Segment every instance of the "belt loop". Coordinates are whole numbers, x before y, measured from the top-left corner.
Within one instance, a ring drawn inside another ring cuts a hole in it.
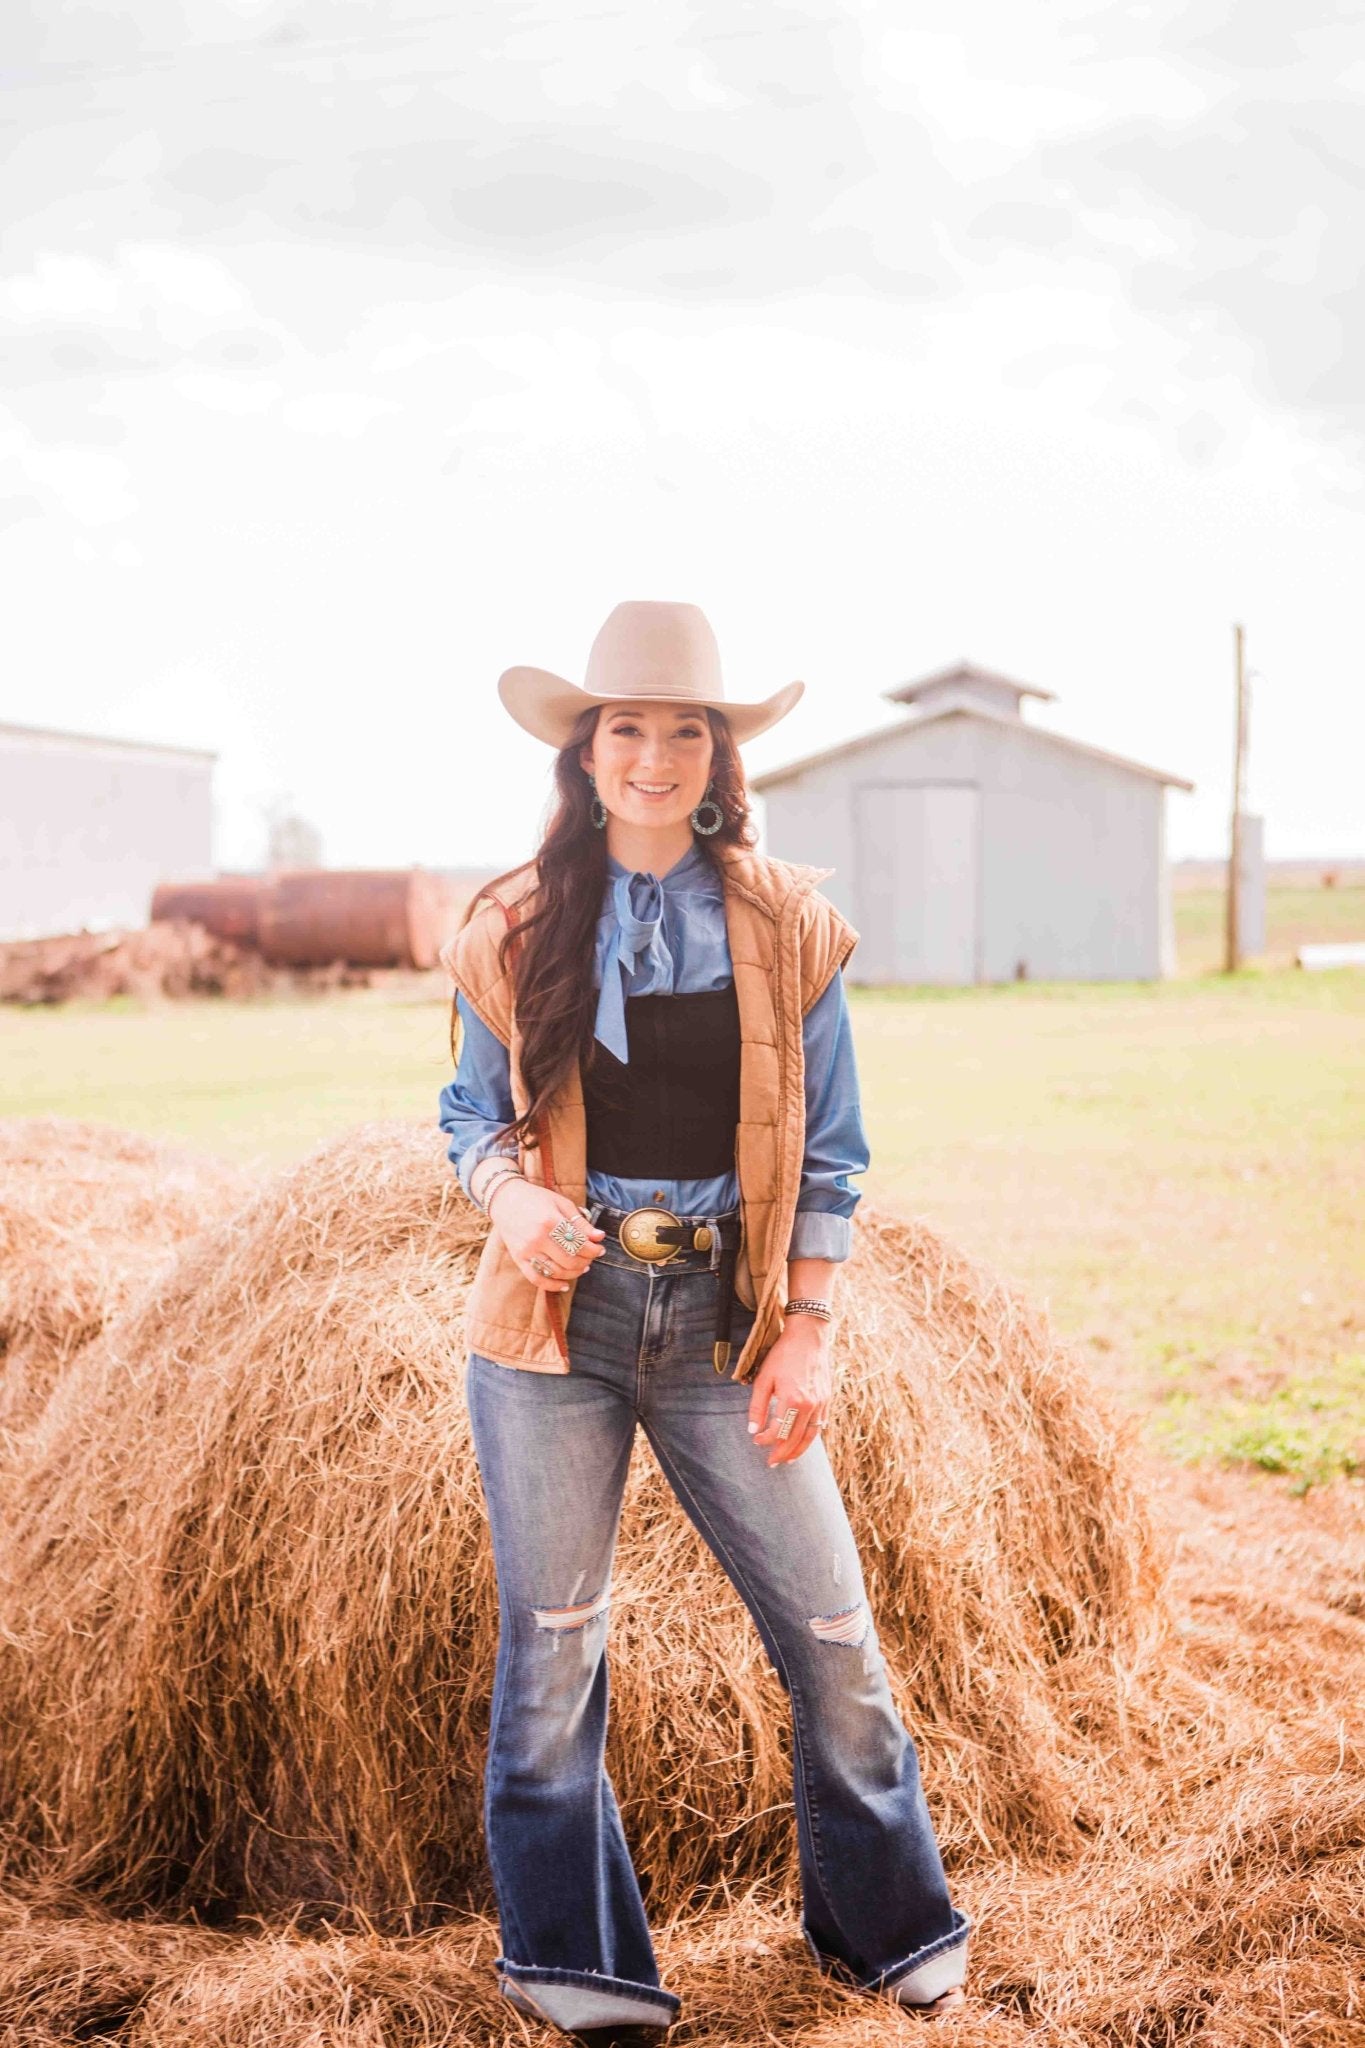
[[[718,1271],[722,1254],[721,1245],[721,1233],[718,1220],[713,1217],[707,1217],[707,1222],[711,1229],[710,1271],[714,1272]]]

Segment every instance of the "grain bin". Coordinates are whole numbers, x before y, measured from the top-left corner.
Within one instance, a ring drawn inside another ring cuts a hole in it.
[[[338,959],[354,966],[428,968],[436,963],[439,946],[452,919],[452,895],[442,878],[426,870],[418,868],[394,871],[302,869],[271,875],[260,902],[259,943],[265,959],[274,964],[294,966],[323,965]]]

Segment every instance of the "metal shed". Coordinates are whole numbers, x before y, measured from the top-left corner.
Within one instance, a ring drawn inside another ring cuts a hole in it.
[[[1192,790],[1192,782],[1027,723],[1021,700],[1054,694],[963,661],[882,693],[906,712],[899,721],[755,777],[751,786],[766,799],[767,847],[773,855],[836,869],[822,887],[862,934],[849,966],[849,981],[865,985],[956,985],[1017,979],[1154,979],[1174,970],[1174,938],[1165,839],[1165,787]]]
[[[211,874],[213,752],[7,723],[0,723],[0,939],[34,938],[86,929],[146,925],[154,885],[165,875]]]

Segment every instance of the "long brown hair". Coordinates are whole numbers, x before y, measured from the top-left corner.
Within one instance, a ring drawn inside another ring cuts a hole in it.
[[[534,1126],[577,1062],[587,1072],[594,1057],[593,1029],[597,998],[592,975],[593,948],[607,877],[606,834],[591,823],[592,788],[577,756],[591,739],[602,707],[589,707],[577,719],[569,742],[558,751],[553,768],[556,796],[535,860],[536,886],[530,907],[500,940],[500,961],[511,968],[515,1007],[521,1035],[520,1067],[529,1098],[526,1111],[502,1132],[531,1148],[539,1141]],[[712,795],[724,818],[715,835],[696,841],[705,849],[721,844],[750,848],[757,838],[743,768],[729,724],[722,713],[706,707],[713,740]],[[452,1002],[451,1055],[456,1058],[456,1006]],[[479,891],[465,916],[471,916],[487,891]]]

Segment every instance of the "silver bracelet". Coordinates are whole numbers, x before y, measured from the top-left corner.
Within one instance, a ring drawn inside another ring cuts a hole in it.
[[[492,1194],[505,1180],[527,1178],[520,1167],[509,1163],[490,1173],[484,1177],[480,1195],[472,1198],[485,1215],[489,1215],[489,1202]]]
[[[833,1319],[832,1305],[827,1301],[815,1298],[797,1297],[785,1302],[783,1316],[800,1313],[813,1315],[829,1323]]]
[[[494,1186],[486,1193],[484,1214],[492,1221],[491,1202],[500,1188],[512,1180],[520,1180],[529,1184],[528,1177],[520,1172],[497,1176]]]

